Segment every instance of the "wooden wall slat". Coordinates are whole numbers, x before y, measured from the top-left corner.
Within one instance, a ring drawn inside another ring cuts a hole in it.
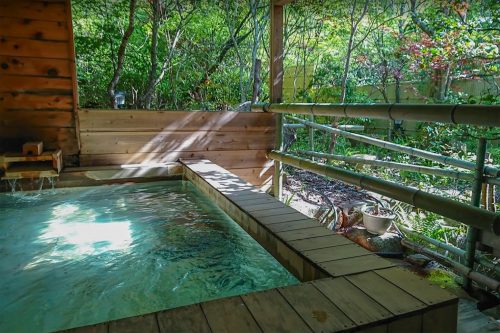
[[[14,93],[0,93],[0,111],[7,110],[55,110],[53,109],[62,110],[73,110],[73,100],[72,96],[56,95],[42,95],[36,94]]]
[[[268,169],[257,168],[241,169],[230,169],[228,170],[244,180],[252,184],[258,184],[259,186],[263,186],[267,184],[270,185],[272,181],[272,177],[274,172],[274,167],[270,165]]]
[[[37,20],[22,18],[0,17],[0,36],[7,36],[21,38],[27,38],[39,40],[66,41],[69,39],[68,31],[66,21],[51,21]]]
[[[38,40],[2,36],[0,39],[0,55],[33,57],[57,59],[69,59],[69,47],[67,42],[42,41]]]
[[[18,75],[5,75],[0,73],[0,93],[9,92],[54,92],[59,93],[63,92],[69,95],[72,91],[72,80],[68,78],[35,77],[22,76]]]
[[[64,77],[68,78],[71,77],[70,66],[70,59],[47,59],[31,57],[26,57],[4,56],[0,55],[0,73],[2,74],[19,75],[53,77]]]
[[[0,2],[0,15],[6,17],[13,17],[27,19],[36,19],[54,21],[66,20],[66,15],[65,2],[54,2],[46,1],[42,2],[34,1],[6,1],[8,0]]]
[[[81,146],[81,150],[83,154],[125,153],[150,152],[161,152],[185,150],[190,151],[201,151],[224,150],[229,147],[233,150],[261,149],[265,150],[274,148],[268,136],[259,132],[247,133],[212,131],[168,131],[164,132],[95,132],[97,133],[85,132],[80,134]]]
[[[258,117],[253,113],[223,112],[202,112],[198,111],[194,112],[176,111],[141,111],[119,110],[79,110],[80,130],[83,132],[89,131],[93,132],[104,131],[149,131],[172,130],[215,130],[234,131],[238,132],[245,131],[259,131],[262,133],[268,133],[274,130],[274,115],[269,113],[260,113]]]
[[[44,111],[44,112],[28,110],[17,110],[15,111],[0,111],[0,126],[5,127],[17,127],[21,128],[44,127],[75,127],[75,121],[71,111]]]
[[[266,150],[226,150],[222,151],[171,151],[163,153],[145,153],[123,154],[116,154],[112,153],[106,154],[80,154],[80,162],[82,166],[105,165],[118,165],[129,164],[152,163],[161,163],[174,162],[180,159],[208,159],[219,165],[229,165],[233,168],[267,168],[273,164],[266,159]]]

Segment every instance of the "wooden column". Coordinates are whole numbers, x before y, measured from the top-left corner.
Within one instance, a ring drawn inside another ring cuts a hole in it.
[[[78,110],[79,106],[78,83],[76,60],[76,55],[74,42],[74,38],[71,0],[66,0],[66,6],[67,26],[69,38],[68,42],[69,52],[70,73],[72,82],[73,94],[72,92],[73,102],[73,112],[75,121],[76,137],[78,150],[79,152],[81,148],[80,131]],[[79,157],[77,162],[79,166]]]
[[[277,1],[271,1],[270,16],[271,22],[270,26],[271,30],[270,35],[270,53],[271,57],[270,62],[270,97],[271,103],[282,103],[283,87],[283,9],[284,11],[283,5],[276,5]],[[282,163],[278,161],[275,161],[273,183],[273,192],[274,196],[280,199],[282,195]],[[276,114],[276,133],[275,150],[282,151],[283,127],[283,115],[279,114]]]

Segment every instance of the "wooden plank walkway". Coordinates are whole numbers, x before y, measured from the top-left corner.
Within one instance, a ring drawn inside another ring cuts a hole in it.
[[[301,280],[301,284],[212,301],[67,331],[80,333],[99,332],[271,332],[338,332],[355,330],[361,332],[456,332],[457,298],[448,292],[432,285],[423,279],[394,265],[319,224],[207,160],[184,161],[184,176],[209,196],[253,237],[289,270]]]

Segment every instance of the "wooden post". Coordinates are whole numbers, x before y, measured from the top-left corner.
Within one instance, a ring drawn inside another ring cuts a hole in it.
[[[283,83],[283,5],[276,5],[276,1],[272,1],[270,6],[270,18],[271,22],[270,27],[271,30],[270,35],[270,99],[271,103],[282,103]],[[282,197],[282,182],[283,178],[282,173],[282,163],[278,161],[275,161],[274,166],[273,189],[274,196],[279,199]],[[283,114],[276,114],[276,131],[275,150],[281,151],[283,144]]]
[[[78,150],[82,149],[81,148],[80,129],[80,121],[78,111],[78,107],[79,103],[78,98],[78,81],[76,63],[76,56],[74,42],[74,37],[72,17],[72,13],[71,0],[66,0],[66,22],[68,30],[69,36],[69,42],[68,44],[70,60],[70,71],[72,82],[73,111],[73,115],[75,122],[75,130],[76,138],[78,146]]]

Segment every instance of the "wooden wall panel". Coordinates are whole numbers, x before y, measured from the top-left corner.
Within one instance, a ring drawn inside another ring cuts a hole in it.
[[[73,110],[73,100],[72,96],[56,95],[46,95],[38,92],[30,93],[22,93],[14,91],[12,92],[4,93],[0,93],[0,111],[9,110]]]
[[[79,116],[82,132],[89,131],[95,132],[102,131],[111,131],[115,132],[128,131],[164,131],[175,130],[179,131],[208,130],[215,131],[223,129],[226,132],[257,131],[263,133],[267,133],[274,130],[275,125],[272,117],[268,116],[257,117],[250,113],[223,112],[225,113],[213,112],[160,111],[140,111],[128,113],[129,118],[123,117],[123,110],[100,110],[96,112],[92,110],[79,110]]]
[[[29,110],[18,110],[14,111],[0,112],[0,127],[25,128],[28,133],[30,128],[44,127],[49,128],[64,128],[68,127],[73,128],[75,127],[75,120],[73,115],[71,112],[63,111],[44,111],[44,112]]]
[[[13,56],[36,57],[43,58],[64,59],[68,59],[69,55],[69,48],[67,42],[55,41],[38,40],[23,38],[18,38],[6,36],[0,38],[0,55]]]
[[[40,92],[71,95],[72,91],[72,82],[70,78],[44,77],[36,77],[20,75],[5,75],[0,72],[0,93],[17,92],[22,93]]]
[[[111,132],[81,133],[81,152],[84,154],[105,154],[110,152],[110,146],[113,153],[154,153],[174,151],[202,151],[225,150],[229,147],[233,150],[269,150],[273,148],[272,144],[269,140],[269,134],[265,134],[258,132],[241,132],[205,131],[200,130],[196,131],[179,131],[157,132]]]
[[[26,19],[38,19],[48,21],[66,21],[67,16],[66,9],[66,1],[38,1],[16,0],[2,0],[0,3],[0,12],[2,17],[6,17]]]
[[[79,110],[81,149],[80,162],[82,166],[113,165],[172,162],[180,159],[194,159],[207,158],[227,169],[255,185],[262,186],[268,185],[273,172],[273,164],[267,159],[266,154],[274,146],[274,115],[266,113],[209,112],[153,111],[112,110]]]
[[[0,22],[0,30],[3,35],[19,38],[28,38],[40,40],[59,41],[67,42],[69,38],[68,28],[65,21],[53,21],[35,20],[23,18],[18,18],[4,17]]]
[[[62,148],[65,161],[76,163],[79,150],[75,117],[76,102],[74,97],[76,77],[74,69],[72,25],[69,0],[51,0],[47,1],[27,0],[18,0],[14,1],[0,0],[0,151],[19,151],[22,143],[28,140],[42,140],[46,149]]]
[[[221,151],[173,151],[162,153],[141,153],[121,154],[117,153],[103,154],[80,154],[80,162],[82,166],[117,165],[149,163],[164,163],[176,161],[179,159],[201,159],[205,158],[210,160],[219,165],[228,165],[232,168],[257,168],[267,166],[269,162],[266,157],[266,151],[262,150],[225,150]]]
[[[58,77],[71,78],[71,74],[70,59],[48,59],[29,57],[22,57],[4,56],[0,55],[0,74],[8,74],[26,76],[53,77]]]

